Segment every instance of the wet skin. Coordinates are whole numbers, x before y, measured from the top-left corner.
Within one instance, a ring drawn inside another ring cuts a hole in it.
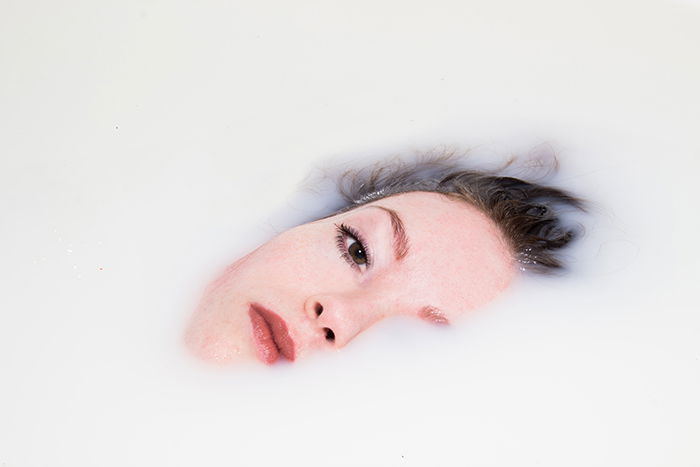
[[[315,352],[342,348],[356,336],[383,318],[407,314],[435,324],[446,324],[493,299],[510,284],[517,270],[511,251],[499,229],[479,210],[463,201],[436,193],[412,192],[384,198],[350,211],[293,228],[280,234],[234,263],[208,288],[186,331],[186,346],[196,357],[224,365],[249,359],[271,364],[278,359],[297,360]],[[280,318],[264,319],[268,312]]]

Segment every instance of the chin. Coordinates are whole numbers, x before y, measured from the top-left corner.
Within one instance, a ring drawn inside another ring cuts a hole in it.
[[[185,346],[191,355],[200,360],[221,365],[226,365],[241,361],[246,360],[248,356],[241,342],[236,339],[236,330],[229,325],[223,323],[216,325],[207,320],[196,314],[189,326],[184,337]]]

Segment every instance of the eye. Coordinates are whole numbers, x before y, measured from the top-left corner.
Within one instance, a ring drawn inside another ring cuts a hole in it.
[[[371,257],[365,243],[358,232],[354,229],[344,224],[336,225],[337,233],[336,242],[342,258],[354,268],[359,269],[363,264],[367,269],[371,264]]]

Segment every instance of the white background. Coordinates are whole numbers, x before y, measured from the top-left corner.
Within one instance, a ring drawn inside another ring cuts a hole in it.
[[[695,1],[380,1],[332,2],[310,1],[0,1],[0,288],[0,466],[248,465],[509,466],[700,466],[700,308],[697,301],[700,84],[700,5]],[[501,299],[447,331],[399,320],[380,324],[343,351],[292,365],[234,370],[212,368],[191,360],[181,347],[181,333],[200,288],[238,255],[322,208],[329,195],[308,196],[308,173],[324,165],[444,148],[472,149],[477,162],[496,164],[511,156],[556,151],[562,164],[557,183],[593,201],[585,238],[570,252],[571,274],[553,279],[523,278]]]

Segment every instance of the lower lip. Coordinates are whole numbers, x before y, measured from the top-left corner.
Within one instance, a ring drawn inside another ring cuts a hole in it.
[[[280,355],[293,362],[295,357],[294,344],[290,337],[284,320],[274,313],[256,304],[251,304],[248,313],[251,321],[253,337],[259,358],[266,364],[271,364],[278,360]]]

